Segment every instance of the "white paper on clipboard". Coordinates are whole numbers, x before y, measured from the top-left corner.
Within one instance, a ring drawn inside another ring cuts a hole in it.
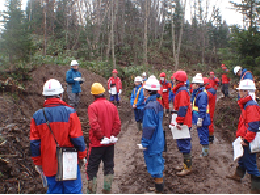
[[[111,92],[112,90],[112,94],[117,94],[117,88],[115,87],[110,88],[112,89]]]
[[[75,152],[63,152],[63,180],[75,180],[77,177],[77,153]]]
[[[243,147],[241,143],[243,140],[241,138],[237,138],[234,142],[234,161],[240,157],[243,156]]]
[[[174,140],[177,139],[186,139],[190,138],[190,134],[189,127],[187,126],[181,126],[182,129],[180,130],[178,130],[176,126],[171,126],[172,135]]]

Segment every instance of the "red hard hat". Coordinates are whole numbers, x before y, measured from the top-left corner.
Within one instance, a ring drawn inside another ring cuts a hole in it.
[[[221,66],[222,68],[225,67],[225,64],[222,64]]]
[[[112,73],[118,73],[117,69],[113,69]]]
[[[214,75],[214,72],[210,72],[210,75]]]
[[[177,71],[175,74],[176,81],[177,80],[184,82],[187,80],[186,72],[184,71]]]
[[[161,74],[160,72],[160,77],[165,77],[165,73],[163,71]]]

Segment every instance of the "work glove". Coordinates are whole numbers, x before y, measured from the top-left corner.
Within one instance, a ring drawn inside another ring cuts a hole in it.
[[[139,149],[144,150],[148,149],[146,148],[145,148],[141,145],[143,144],[137,144],[139,148]]]
[[[109,92],[111,95],[112,93],[112,89],[110,87]]]
[[[109,139],[105,137],[101,140],[101,144],[110,144],[110,139]]]
[[[84,83],[85,80],[83,76],[82,78],[81,76],[80,81],[83,81]]]
[[[198,118],[197,125],[197,127],[202,127],[202,118]]]
[[[74,80],[76,81],[80,81],[81,79],[81,77],[75,77]]]
[[[80,168],[85,167],[86,160],[84,159],[86,158],[82,159],[79,161]]]
[[[113,143],[117,143],[118,139],[117,137],[116,139],[116,137],[112,135],[111,137],[110,135],[110,142]]]
[[[43,165],[35,165],[35,168],[37,172],[41,175],[43,173],[42,166]]]
[[[123,93],[122,92],[121,88],[120,90],[119,88],[119,94]]]

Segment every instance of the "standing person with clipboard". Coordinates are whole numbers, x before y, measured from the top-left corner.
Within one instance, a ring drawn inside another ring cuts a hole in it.
[[[173,90],[176,91],[175,104],[175,109],[177,112],[177,116],[176,120],[177,124],[176,126],[178,130],[182,130],[183,125],[188,127],[189,128],[193,127],[192,126],[192,114],[190,104],[190,100],[189,91],[185,86],[185,81],[187,80],[186,73],[185,71],[177,71],[175,74],[176,84],[176,88]],[[191,142],[191,138],[187,138],[185,139],[177,139],[177,145],[179,149],[179,151],[184,154],[183,155],[184,161],[183,166],[179,166],[175,169],[180,170],[180,172],[176,173],[176,175],[181,177],[190,174],[192,171],[192,159],[191,150],[192,146]]]
[[[260,193],[260,173],[256,163],[256,153],[251,149],[252,144],[255,140],[258,133],[259,133],[260,115],[260,107],[254,99],[250,94],[256,90],[255,83],[251,80],[247,79],[245,80],[240,80],[239,86],[238,90],[239,90],[240,99],[238,103],[242,112],[240,116],[243,120],[239,120],[238,130],[236,133],[236,137],[242,139],[243,151],[243,156],[239,157],[238,164],[235,171],[234,175],[227,177],[236,181],[240,181],[244,176],[247,171],[251,176],[251,193]],[[256,140],[259,142],[260,140]]]
[[[31,121],[30,128],[30,153],[37,171],[42,175],[46,176],[48,189],[47,194],[62,193],[68,194],[75,193],[81,193],[81,183],[80,168],[79,164],[84,165],[84,159],[86,154],[83,134],[79,118],[77,116],[76,111],[65,103],[62,99],[63,89],[59,81],[52,79],[46,82],[43,88],[43,94],[46,98],[43,109],[41,109],[35,112]]]

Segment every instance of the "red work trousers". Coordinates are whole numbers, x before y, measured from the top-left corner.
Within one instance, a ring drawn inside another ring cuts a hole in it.
[[[163,93],[162,98],[162,104],[165,109],[169,110],[169,93],[167,92],[168,93]]]
[[[210,135],[213,135],[214,133],[214,125],[213,121],[215,108],[216,97],[215,99],[216,95],[215,93],[215,95],[209,92],[206,93],[208,93],[209,103],[209,110],[211,123],[209,127],[209,131]]]

